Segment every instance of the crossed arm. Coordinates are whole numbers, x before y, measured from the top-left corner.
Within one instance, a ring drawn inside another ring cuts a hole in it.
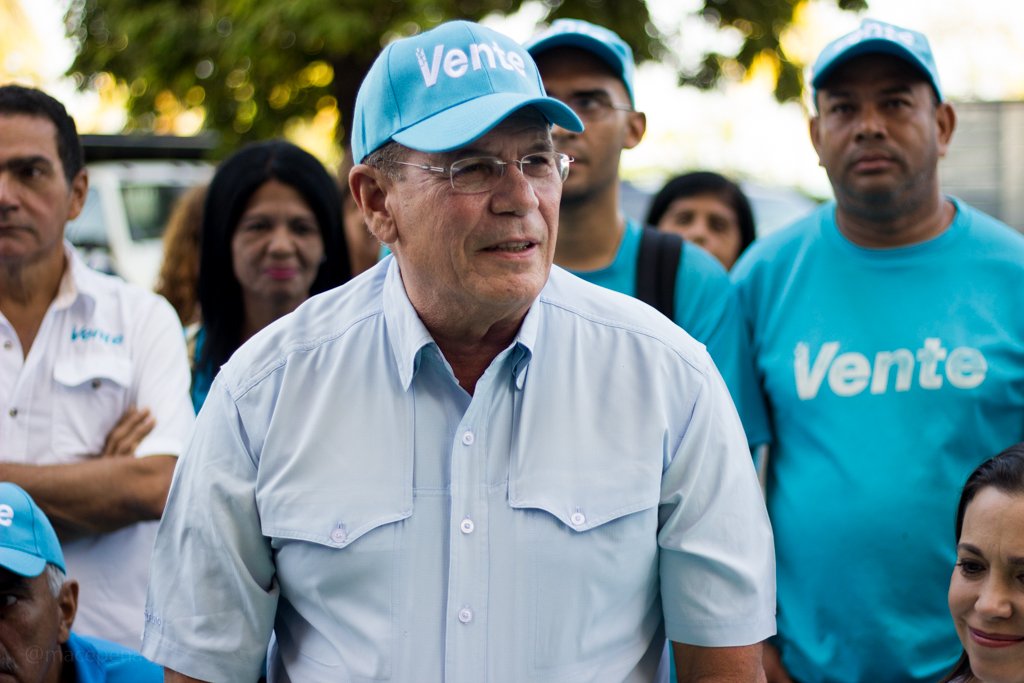
[[[128,410],[111,431],[100,456],[75,463],[39,465],[0,462],[0,481],[11,481],[26,489],[47,514],[61,538],[66,541],[82,535],[109,532],[141,521],[158,519],[162,514],[176,460],[173,455],[157,455],[140,458],[133,457],[136,447],[155,425],[147,410]]]

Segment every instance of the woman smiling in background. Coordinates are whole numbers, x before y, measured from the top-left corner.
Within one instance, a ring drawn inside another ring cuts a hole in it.
[[[949,606],[964,652],[955,669],[943,680],[955,683],[1024,683],[1024,444],[1016,444],[979,466],[969,477],[962,492],[956,519],[957,563],[952,575],[948,598]]]
[[[290,312],[309,297],[343,283],[350,277],[349,260],[341,224],[341,206],[337,186],[319,160],[296,146],[280,140],[249,144],[224,161],[218,168],[207,192],[201,234],[198,296],[203,324],[194,341],[192,399],[198,413],[219,368],[243,342],[274,320]]]

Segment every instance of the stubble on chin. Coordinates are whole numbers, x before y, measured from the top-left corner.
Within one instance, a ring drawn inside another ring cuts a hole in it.
[[[861,191],[847,189],[837,193],[837,200],[845,212],[858,216],[862,219],[881,224],[891,223],[917,212],[928,201],[928,196],[921,192],[916,191],[918,185],[904,185],[899,187],[870,189]]]

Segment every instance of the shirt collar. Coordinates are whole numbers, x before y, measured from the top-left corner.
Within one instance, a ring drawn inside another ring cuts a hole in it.
[[[391,255],[383,290],[383,308],[388,337],[397,366],[403,389],[408,390],[419,366],[420,353],[424,347],[436,344],[411,303],[402,281],[397,261]],[[514,346],[512,368],[517,388],[522,389],[525,382],[527,368],[535,347],[540,323],[540,296],[531,306],[513,342]]]
[[[515,378],[516,386],[519,390],[523,389],[526,380],[527,370],[535,348],[540,324],[541,309],[541,299],[539,296],[532,304],[527,313],[513,343],[515,347],[512,363],[512,371]]]
[[[64,666],[72,666],[76,675],[72,678],[79,683],[101,683],[107,679],[99,653],[93,645],[72,632],[67,642],[62,646],[64,657]]]
[[[94,304],[95,298],[88,288],[90,278],[93,274],[81,259],[77,252],[69,242],[65,241],[63,245],[65,256],[65,268],[61,278],[56,296],[53,302],[53,307],[58,310],[70,308],[81,295],[85,304],[90,306]]]
[[[426,346],[434,343],[430,333],[423,324],[411,303],[405,290],[397,262],[393,256],[389,256],[383,291],[383,309],[388,338],[394,355],[403,389],[408,390],[418,365],[419,352]]]

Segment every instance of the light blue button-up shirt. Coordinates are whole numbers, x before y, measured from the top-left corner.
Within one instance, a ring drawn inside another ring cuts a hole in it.
[[[350,283],[312,299],[247,343],[220,372],[197,422],[191,445],[179,462],[154,556],[143,653],[186,675],[208,680],[256,680],[271,631],[270,681],[513,683],[564,681],[655,681],[667,674],[660,664],[665,638],[705,646],[749,645],[774,633],[774,564],[771,533],[744,436],[727,391],[704,348],[662,315],[628,297],[594,287],[556,268],[511,345],[495,358],[469,396],[461,387],[406,296],[396,262],[391,257]]]

